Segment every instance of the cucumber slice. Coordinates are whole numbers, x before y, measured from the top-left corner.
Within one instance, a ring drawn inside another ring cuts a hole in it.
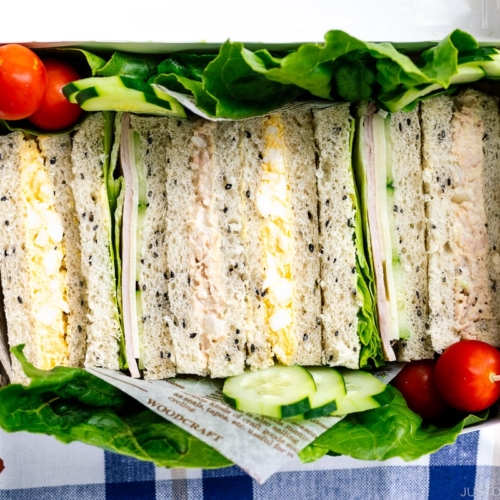
[[[386,405],[393,399],[394,395],[390,390],[385,390],[381,393],[374,396],[368,396],[358,399],[349,399],[349,398],[342,400],[342,407],[339,406],[337,410],[330,415],[337,416],[360,412],[380,407]]]
[[[88,111],[101,111],[105,110],[116,111],[124,111],[157,115],[162,116],[177,116],[182,117],[186,116],[184,109],[175,98],[153,86],[139,79],[125,76],[114,76],[112,77],[94,77],[75,81],[64,86],[63,93],[70,102],[77,103],[84,109]]]
[[[338,401],[337,409],[331,414],[337,416],[362,411],[379,407],[387,403],[390,396],[390,391],[386,391],[386,385],[371,374],[361,370],[339,370],[344,378],[347,393],[346,396]]]
[[[153,87],[140,79],[126,76],[112,76],[110,77],[92,77],[75,81],[67,84],[63,87],[62,91],[65,97],[72,103],[77,103],[76,96],[80,91],[91,88],[106,89],[110,90],[124,88],[131,89],[147,93],[154,94]]]
[[[346,393],[346,389],[344,379],[341,373],[337,369],[326,367],[310,367],[306,368],[313,377],[317,390],[311,399],[311,410],[304,413],[304,418],[307,419],[317,418],[328,415],[337,409],[337,401],[345,397]]]
[[[311,400],[316,392],[316,387],[313,377],[306,369],[299,366],[291,366],[275,365],[267,369],[258,371],[247,371],[240,375],[227,378],[223,387],[223,396],[226,402],[238,410],[276,418],[284,418],[302,414],[311,409]]]

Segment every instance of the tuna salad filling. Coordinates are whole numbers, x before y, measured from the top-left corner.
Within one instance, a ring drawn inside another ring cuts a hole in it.
[[[202,127],[196,131],[192,140],[195,150],[192,160],[195,200],[189,242],[191,251],[190,266],[191,281],[194,292],[194,312],[203,328],[200,338],[202,352],[208,359],[208,352],[214,343],[224,338],[225,333],[224,322],[224,315],[226,307],[220,273],[221,265],[220,236],[214,211],[216,199],[213,183],[212,147],[210,136]]]

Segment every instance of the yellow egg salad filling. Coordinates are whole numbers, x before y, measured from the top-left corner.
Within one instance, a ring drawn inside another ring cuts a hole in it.
[[[292,264],[293,247],[292,240],[293,215],[291,209],[290,197],[285,156],[284,125],[279,115],[272,115],[265,121],[265,144],[262,165],[263,172],[256,199],[257,209],[263,219],[260,229],[261,246],[264,250],[264,279],[262,292],[266,311],[267,322],[269,327],[269,338],[275,355],[280,362],[287,363],[296,351],[297,343],[291,332],[294,319],[293,306],[293,287]]]
[[[25,220],[26,251],[29,262],[29,287],[36,334],[38,367],[42,369],[50,369],[57,365],[67,364],[69,353],[66,338],[67,315],[69,311],[67,296],[68,295],[65,262],[65,251],[63,243],[63,225],[55,207],[55,199],[52,184],[42,161],[31,148],[26,148],[21,161],[21,195]]]

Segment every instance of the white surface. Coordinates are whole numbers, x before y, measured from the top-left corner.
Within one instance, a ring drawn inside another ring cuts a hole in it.
[[[48,436],[24,433],[7,434],[0,429],[0,456],[4,461],[5,469],[0,475],[0,499],[2,490],[8,489],[81,484],[95,484],[104,483],[104,452],[99,449],[79,443],[65,445]],[[425,467],[429,465],[429,456],[425,456],[414,462],[405,462],[399,459],[391,459],[382,463],[356,460],[348,457],[325,457],[312,464],[303,464],[297,459],[291,460],[281,471],[331,470],[338,469],[355,469],[388,466],[417,465]],[[500,438],[494,427],[480,432],[477,459],[477,466],[490,466],[494,464],[493,456],[496,443]],[[156,467],[155,480],[168,480],[174,477],[184,477],[188,479],[198,479],[202,477],[201,469],[185,470],[174,470]],[[482,478],[481,489],[489,480],[489,469],[485,468],[482,473],[480,468],[477,473],[486,474],[488,478]]]
[[[458,27],[469,31],[482,40],[500,39],[500,6],[498,0],[312,0],[254,0],[247,2],[234,2],[230,0],[196,0],[180,2],[149,0],[134,1],[130,0],[114,1],[88,0],[84,3],[70,4],[62,0],[26,0],[22,2],[7,2],[2,9],[2,19],[10,21],[2,23],[1,42],[95,41],[186,42],[222,42],[229,38],[240,41],[273,43],[311,41],[321,41],[325,32],[331,29],[342,29],[365,40],[406,42],[411,41],[439,40]]]
[[[344,469],[364,469],[373,467],[402,466],[408,465],[421,466],[429,466],[430,455],[425,455],[416,460],[411,462],[407,462],[398,457],[389,459],[382,462],[376,461],[359,460],[346,456],[325,456],[315,463],[303,464],[297,456],[280,469],[280,472],[294,471]],[[490,455],[490,463],[491,461],[491,453]]]
[[[27,488],[46,486],[56,486],[100,483],[104,483],[104,452],[98,448],[75,442],[66,445],[49,436],[26,433],[28,432],[7,433],[0,429],[0,457],[3,461],[5,469],[0,473],[0,489]]]

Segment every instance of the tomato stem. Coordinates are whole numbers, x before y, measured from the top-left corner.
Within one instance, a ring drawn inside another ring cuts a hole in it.
[[[500,380],[500,374],[490,374],[490,380],[493,382],[499,382]]]

